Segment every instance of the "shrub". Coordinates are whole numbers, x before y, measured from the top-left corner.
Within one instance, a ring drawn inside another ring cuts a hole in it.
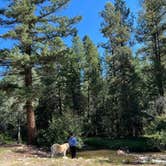
[[[160,150],[165,150],[166,148],[166,131],[162,131],[160,132],[156,132],[156,133],[152,135],[148,135],[149,138],[153,139],[155,143]]]
[[[5,134],[2,134],[1,132],[0,137],[0,144],[8,144],[13,142],[14,140],[9,136]]]
[[[143,137],[141,138],[133,138],[115,139],[101,138],[97,137],[99,138],[87,138],[84,140],[86,145],[93,147],[91,148],[104,149],[111,149],[116,150],[120,148],[128,149],[129,151],[134,152],[138,152],[155,151],[159,151],[158,146],[157,148],[157,143],[155,143],[154,139],[150,138]]]
[[[160,150],[165,150],[166,148],[166,115],[164,114],[163,114],[159,116],[155,116],[157,117],[154,119],[155,120],[151,122],[150,125],[148,125],[145,129],[147,137],[148,137],[154,140],[154,141]]]
[[[65,142],[67,142],[68,137],[70,132],[72,132],[77,136],[78,142],[79,142],[78,147],[81,147],[82,145],[82,141],[80,137],[81,135],[81,129],[82,124],[81,123],[81,119],[77,117],[74,117],[70,114],[66,113],[66,114],[59,116],[54,116],[52,119],[49,123],[49,125],[48,129],[44,130],[42,129],[38,132],[37,141],[38,145],[41,146],[50,147],[52,144],[57,143],[61,144]]]

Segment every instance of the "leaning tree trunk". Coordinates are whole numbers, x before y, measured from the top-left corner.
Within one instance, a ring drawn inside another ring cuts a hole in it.
[[[33,144],[35,142],[36,130],[35,116],[32,104],[32,99],[27,99],[26,104],[27,121],[28,137],[28,144]],[[27,67],[26,69],[25,67],[25,84],[26,88],[31,88],[32,84],[32,71],[31,67]]]

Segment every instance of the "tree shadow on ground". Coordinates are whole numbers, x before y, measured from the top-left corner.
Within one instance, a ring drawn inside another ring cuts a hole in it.
[[[15,153],[28,157],[35,157],[44,158],[48,158],[50,157],[50,153],[43,150],[39,149],[34,146],[18,145],[14,146],[13,144],[12,149],[13,147],[12,151]]]
[[[0,144],[0,148],[9,148],[20,147],[22,145],[18,144]]]

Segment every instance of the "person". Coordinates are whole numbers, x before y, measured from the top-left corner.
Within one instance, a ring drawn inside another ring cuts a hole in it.
[[[77,140],[73,133],[70,133],[70,135],[68,141],[70,148],[71,157],[74,158],[76,158],[76,152]]]

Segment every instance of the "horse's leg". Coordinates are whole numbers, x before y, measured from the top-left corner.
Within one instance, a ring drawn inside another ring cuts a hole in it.
[[[55,155],[55,152],[53,148],[51,150],[51,157],[52,159]]]
[[[51,152],[51,158],[55,157],[54,156],[54,152]]]
[[[63,152],[64,156],[65,158],[66,156],[66,150]]]

